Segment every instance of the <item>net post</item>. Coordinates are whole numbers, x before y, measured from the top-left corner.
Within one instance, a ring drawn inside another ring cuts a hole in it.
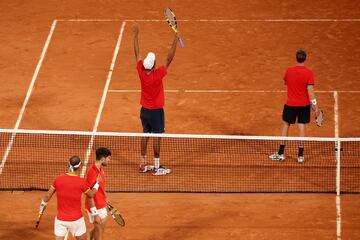
[[[337,161],[336,168],[336,190],[337,196],[339,196],[341,192],[340,183],[341,185],[341,181],[340,175],[341,171],[341,142],[339,138],[337,138],[336,141],[337,145],[336,154],[336,163]]]

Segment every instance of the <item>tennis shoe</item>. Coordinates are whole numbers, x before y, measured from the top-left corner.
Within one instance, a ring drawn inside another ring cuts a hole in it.
[[[301,164],[305,162],[304,157],[302,156],[298,156],[298,160],[297,158],[299,164],[300,162]]]
[[[160,167],[156,169],[155,167],[152,171],[152,175],[157,176],[169,174],[171,171],[171,169],[163,167],[164,166],[160,166]]]
[[[271,155],[268,157],[272,160],[277,161],[281,161],[285,160],[285,156],[286,155],[282,154],[275,153]]]
[[[154,170],[154,166],[153,165],[141,164],[139,166],[139,173],[146,173],[146,172]]]

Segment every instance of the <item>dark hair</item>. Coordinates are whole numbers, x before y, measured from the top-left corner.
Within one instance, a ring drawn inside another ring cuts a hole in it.
[[[81,162],[81,161],[79,157],[77,156],[72,156],[69,160],[69,168],[73,171],[78,169],[80,167],[73,167],[77,165]]]
[[[305,50],[303,49],[298,49],[296,53],[296,59],[298,63],[302,63],[305,62],[306,58],[307,55]]]
[[[99,160],[104,157],[107,158],[105,157],[111,156],[111,151],[108,149],[104,147],[99,147],[101,148],[97,148],[96,153],[96,160]]]

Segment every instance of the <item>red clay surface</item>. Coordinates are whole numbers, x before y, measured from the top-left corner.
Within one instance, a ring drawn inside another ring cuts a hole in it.
[[[336,230],[334,199],[332,194],[315,195],[311,194],[204,194],[138,194],[123,193],[119,194],[110,194],[109,198],[122,213],[126,221],[126,228],[121,228],[109,217],[106,232],[106,239],[148,240],[163,239],[306,239],[336,239]],[[33,223],[31,216],[36,216],[37,203],[44,193],[38,192],[12,193],[0,192],[2,202],[10,202],[15,211],[4,211],[0,226],[0,239],[9,240],[31,239],[50,239],[53,232],[53,214],[56,210],[56,200],[52,201],[48,207],[38,230],[33,229]],[[356,207],[359,200],[359,195],[346,195],[343,199],[343,239],[356,239],[360,237],[359,212]],[[354,212],[349,211],[354,208]]]
[[[360,91],[360,62],[357,57],[360,53],[360,22],[191,22],[179,22],[186,48],[178,50],[165,81],[165,88],[180,90],[176,93],[166,93],[166,129],[168,133],[229,134],[256,135],[279,135],[281,111],[285,97],[285,93],[186,93],[185,90],[206,89],[261,91],[284,90],[282,76],[286,67],[294,63],[294,51],[301,46],[309,50],[309,59],[306,63],[315,71],[316,89],[331,92],[317,94],[320,105],[326,114],[326,125],[318,129],[313,122],[307,129],[308,136],[334,137],[334,99],[332,91],[339,91],[339,132],[341,137],[360,137],[359,109],[356,105],[360,100],[360,93],[352,93],[348,91]],[[72,1],[38,0],[34,1],[2,0],[0,4],[0,38],[2,43],[0,54],[0,128],[13,128],[16,121],[53,20],[58,19],[120,19],[113,22],[58,22],[34,89],[20,126],[27,129],[76,130],[92,130],[122,21],[126,19],[162,19],[162,11],[169,3],[162,1]],[[110,198],[122,210],[127,221],[127,226],[121,230],[110,219],[105,239],[298,239],[336,239],[336,211],[334,195],[289,194],[111,194]],[[290,19],[296,18],[317,19],[348,19],[360,17],[360,10],[356,1],[264,1],[202,1],[183,0],[170,2],[180,19],[196,20],[201,19]],[[0,225],[0,239],[51,239],[56,200],[52,201],[38,231],[32,229],[42,192],[9,193],[0,191],[0,209],[3,215]],[[117,93],[108,93],[98,131],[140,132],[139,111],[139,93]],[[128,90],[139,89],[140,85],[136,75],[131,28],[132,22],[127,21],[110,88]],[[173,34],[163,22],[140,22],[140,48],[142,56],[151,50],[156,52],[159,64],[163,62]],[[343,195],[342,200],[342,239],[360,239],[359,195]],[[295,127],[290,133],[296,135],[297,131]]]

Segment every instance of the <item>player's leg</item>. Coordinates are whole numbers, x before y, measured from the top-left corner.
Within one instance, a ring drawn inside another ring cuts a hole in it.
[[[284,137],[288,136],[289,129],[290,127],[290,123],[283,120],[282,125],[281,136]],[[285,141],[282,141],[280,144],[278,152],[279,155],[284,155],[285,147]]]
[[[305,137],[305,124],[301,123],[298,124],[299,133],[299,137]]]
[[[98,209],[99,217],[101,218],[101,222],[100,224],[96,223],[94,224],[96,240],[102,240],[103,238],[104,233],[105,229],[107,215],[107,211],[106,208],[101,208],[103,209]]]
[[[164,113],[163,109],[157,109],[152,111],[151,122],[151,126],[153,130],[152,132],[155,133],[159,134],[164,132]],[[153,138],[153,144],[154,160],[154,164],[155,170],[159,168],[160,166],[160,149],[161,139],[159,138]]]
[[[70,233],[78,240],[86,240],[87,238],[87,231],[85,222],[84,217],[81,217],[81,218],[75,221],[69,222],[67,222],[67,226]]]
[[[88,235],[88,239],[91,240],[96,240],[95,236],[96,238],[95,233],[95,227],[94,227],[89,231]]]
[[[161,139],[160,137],[156,137],[154,138],[153,139],[153,143],[154,159],[154,164],[155,168],[159,168],[160,164],[160,151]]]
[[[147,148],[149,137],[141,137],[141,154],[140,159],[139,172],[147,172],[146,167],[148,163],[147,162],[146,151],[147,153]]]
[[[96,238],[94,239],[98,240],[102,240],[103,238],[105,227],[105,222],[103,222],[99,224],[97,223],[94,224],[96,234]]]
[[[284,136],[288,136],[289,128],[290,128],[290,124],[294,124],[296,120],[296,108],[294,107],[288,106],[285,104],[283,109],[282,120],[281,136],[286,137]],[[269,156],[269,157],[271,160],[280,161],[285,160],[285,154],[284,156],[285,148],[285,143],[284,141],[280,143],[278,152]]]
[[[148,143],[149,137],[141,137],[141,152],[139,168],[139,172],[144,173],[148,171],[147,166],[147,160],[146,156]],[[150,113],[151,110],[146,109],[142,107],[141,109],[140,116],[143,129],[143,133],[150,133],[151,131],[151,127],[149,123]]]
[[[301,107],[298,108],[298,112],[297,116],[298,120],[299,136],[300,137],[305,137],[305,125],[310,122],[310,115],[311,109],[310,104],[309,106]],[[305,159],[304,158],[304,147],[302,142],[300,140],[299,144],[298,153],[298,162],[300,163],[304,163]]]
[[[93,215],[87,210],[86,211],[88,214],[89,218],[89,222],[94,226],[90,232],[90,240],[96,240],[103,239],[103,234],[105,227],[105,223],[107,216],[107,212],[106,208],[100,208],[102,209],[97,209],[99,216],[101,220],[101,224],[96,223]]]
[[[165,129],[164,114],[164,110],[162,109],[154,109],[156,110],[152,110],[151,115],[150,126],[151,124],[152,133],[154,133],[159,134],[164,133]],[[161,138],[153,138],[153,143],[154,159],[159,159],[160,157],[160,150]],[[155,167],[160,167],[156,164],[155,162]]]
[[[96,240],[96,234],[95,225],[88,233],[88,239],[91,240]],[[87,215],[88,213],[89,221],[93,226],[94,224],[94,217],[86,208]]]
[[[160,154],[161,138],[159,137],[155,137],[157,138],[153,138],[153,142],[154,160],[154,169],[152,173],[154,175],[164,175],[169,174],[171,170],[160,165]],[[165,123],[164,110],[162,109],[157,109],[152,111],[151,126],[151,128],[154,130],[151,132],[159,134],[164,132],[165,130]]]
[[[300,163],[304,163],[304,148],[303,143],[301,140],[298,145],[298,162]],[[305,137],[305,124],[301,123],[298,124],[299,132],[299,137]]]
[[[58,220],[56,216],[55,218],[54,225],[54,230],[55,240],[63,240],[65,237],[68,231],[68,229],[64,221]]]
[[[86,233],[80,236],[76,236],[76,238],[75,236],[76,240],[87,240],[87,234]]]

